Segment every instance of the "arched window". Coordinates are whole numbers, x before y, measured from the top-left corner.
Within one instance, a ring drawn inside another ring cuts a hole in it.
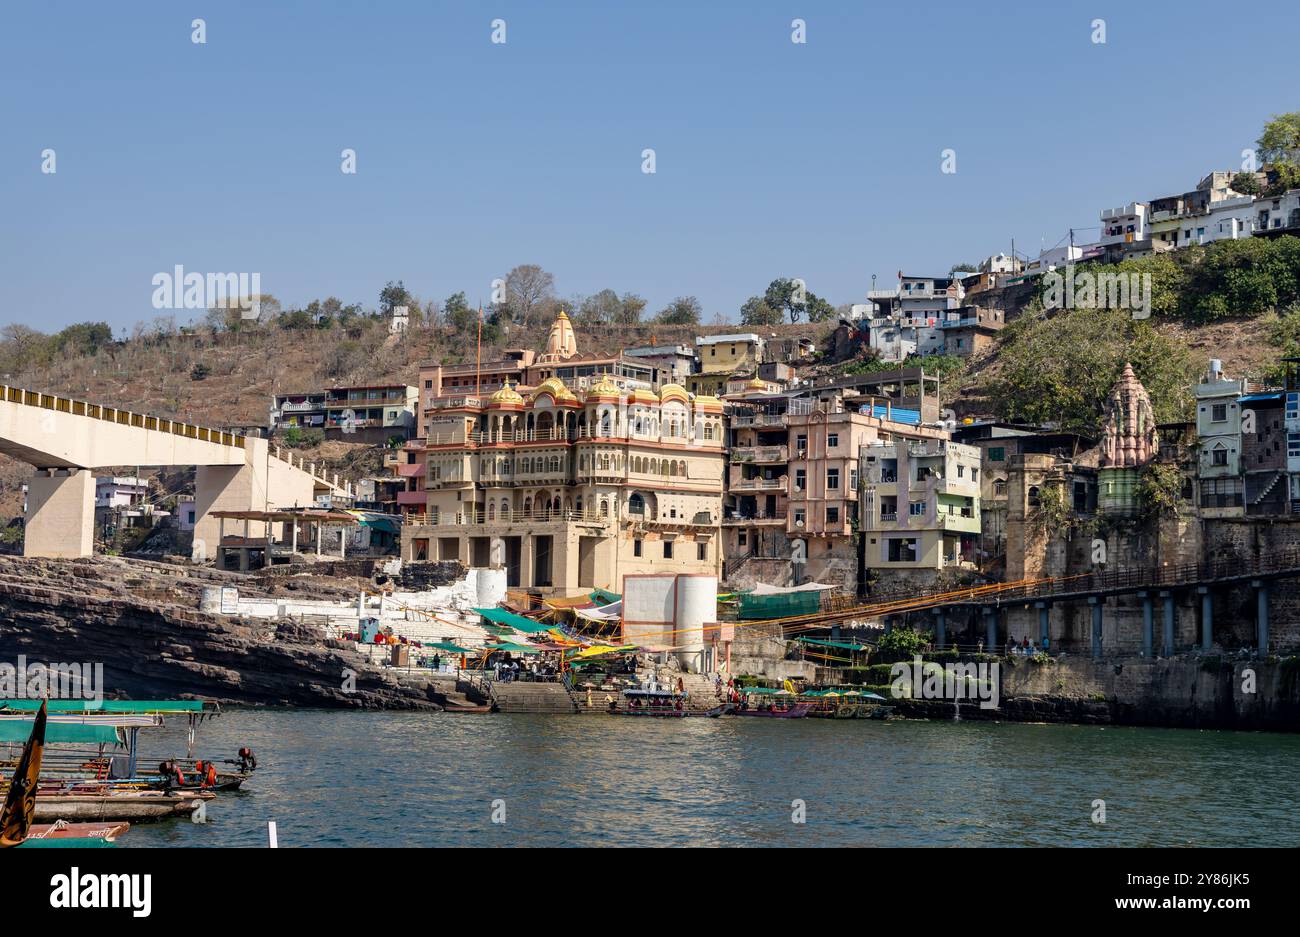
[[[487,505],[487,520],[492,522],[495,518],[495,502],[489,501]]]
[[[640,493],[635,492],[629,497],[628,510],[630,514],[645,515],[645,502]]]
[[[600,504],[600,512],[602,516],[608,516],[609,512],[609,505],[607,499],[601,499]]]
[[[1038,506],[1040,503],[1040,499],[1039,488],[1036,486],[1031,486],[1028,490],[1028,504],[1031,506]]]
[[[713,427],[711,423],[705,423],[703,430],[703,438],[706,440],[713,440]]]

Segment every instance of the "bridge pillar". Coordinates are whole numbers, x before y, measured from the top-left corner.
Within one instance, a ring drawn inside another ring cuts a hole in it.
[[[92,472],[86,469],[51,469],[39,471],[28,480],[27,510],[25,516],[24,555],[31,557],[71,558],[91,556],[93,552],[93,537],[95,480]]]
[[[1211,651],[1213,640],[1213,597],[1208,586],[1201,586],[1197,588],[1201,598],[1201,647],[1203,651]]]
[[[1099,659],[1102,655],[1103,616],[1104,598],[1097,596],[1090,596],[1088,602],[1092,608],[1091,620],[1092,628],[1091,638],[1092,644],[1092,656]]]
[[[1150,658],[1153,654],[1154,635],[1153,620],[1153,600],[1149,592],[1143,591],[1137,593],[1142,600],[1143,622],[1143,656]]]
[[[1262,580],[1256,580],[1251,583],[1256,588],[1257,606],[1257,630],[1258,652],[1260,656],[1267,656],[1269,644],[1269,584]]]
[[[945,613],[941,610],[935,610],[936,634],[936,647],[941,650],[945,648],[946,642],[946,618]]]
[[[986,630],[986,652],[994,654],[998,654],[998,626],[996,609],[987,607],[982,610],[985,616]]]
[[[1039,645],[1041,650],[1048,651],[1050,644],[1050,604],[1046,602],[1036,602],[1034,606],[1038,609],[1039,615]]]
[[[1162,655],[1168,657],[1175,653],[1175,632],[1176,610],[1173,593],[1169,591],[1161,591],[1160,595],[1164,603],[1164,613],[1162,651]]]

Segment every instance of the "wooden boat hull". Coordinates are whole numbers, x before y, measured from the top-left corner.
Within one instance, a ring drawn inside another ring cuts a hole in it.
[[[37,796],[34,821],[47,822],[62,820],[85,822],[95,822],[152,820],[191,815],[202,802],[215,799],[211,792],[155,793],[132,792],[123,794]]]
[[[788,719],[802,718],[808,716],[812,708],[811,704],[801,703],[783,711],[764,711],[744,709],[734,709],[732,715],[751,717]]]
[[[730,709],[730,705],[722,705],[706,711],[675,710],[629,709],[615,710],[611,715],[639,717],[664,718],[676,718],[695,717],[716,718],[722,715]]]
[[[29,831],[28,839],[100,839],[111,842],[130,830],[130,824],[124,821],[97,823],[71,823],[59,821],[54,823],[33,824]]]

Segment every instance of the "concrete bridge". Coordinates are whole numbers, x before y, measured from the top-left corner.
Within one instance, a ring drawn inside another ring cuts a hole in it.
[[[196,522],[193,559],[201,562],[217,555],[218,522],[211,512],[263,510],[314,506],[317,494],[351,495],[351,486],[316,473],[314,466],[272,447],[268,440],[0,384],[0,452],[36,467],[29,484],[25,537],[25,556],[78,557],[93,553],[94,469],[121,466],[196,466]],[[263,528],[245,534],[266,535]]]

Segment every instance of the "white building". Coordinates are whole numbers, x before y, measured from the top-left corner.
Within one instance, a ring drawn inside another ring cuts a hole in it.
[[[1300,228],[1300,189],[1293,189],[1275,198],[1260,197],[1254,201],[1255,217],[1254,232],[1279,232],[1283,229],[1293,229]]]
[[[885,361],[900,361],[912,354],[925,355],[943,353],[945,346],[943,323],[947,312],[960,307],[965,294],[960,279],[955,277],[914,277],[901,275],[896,289],[868,291],[868,298],[876,308],[871,318],[869,344]]]
[[[147,500],[148,483],[140,478],[132,476],[118,477],[97,477],[95,487],[95,507],[111,509],[131,507]]]
[[[1121,207],[1102,210],[1100,217],[1101,223],[1101,234],[1100,243],[1103,247],[1114,244],[1128,244],[1142,241],[1149,237],[1147,230],[1148,206],[1142,202],[1134,202]]]

